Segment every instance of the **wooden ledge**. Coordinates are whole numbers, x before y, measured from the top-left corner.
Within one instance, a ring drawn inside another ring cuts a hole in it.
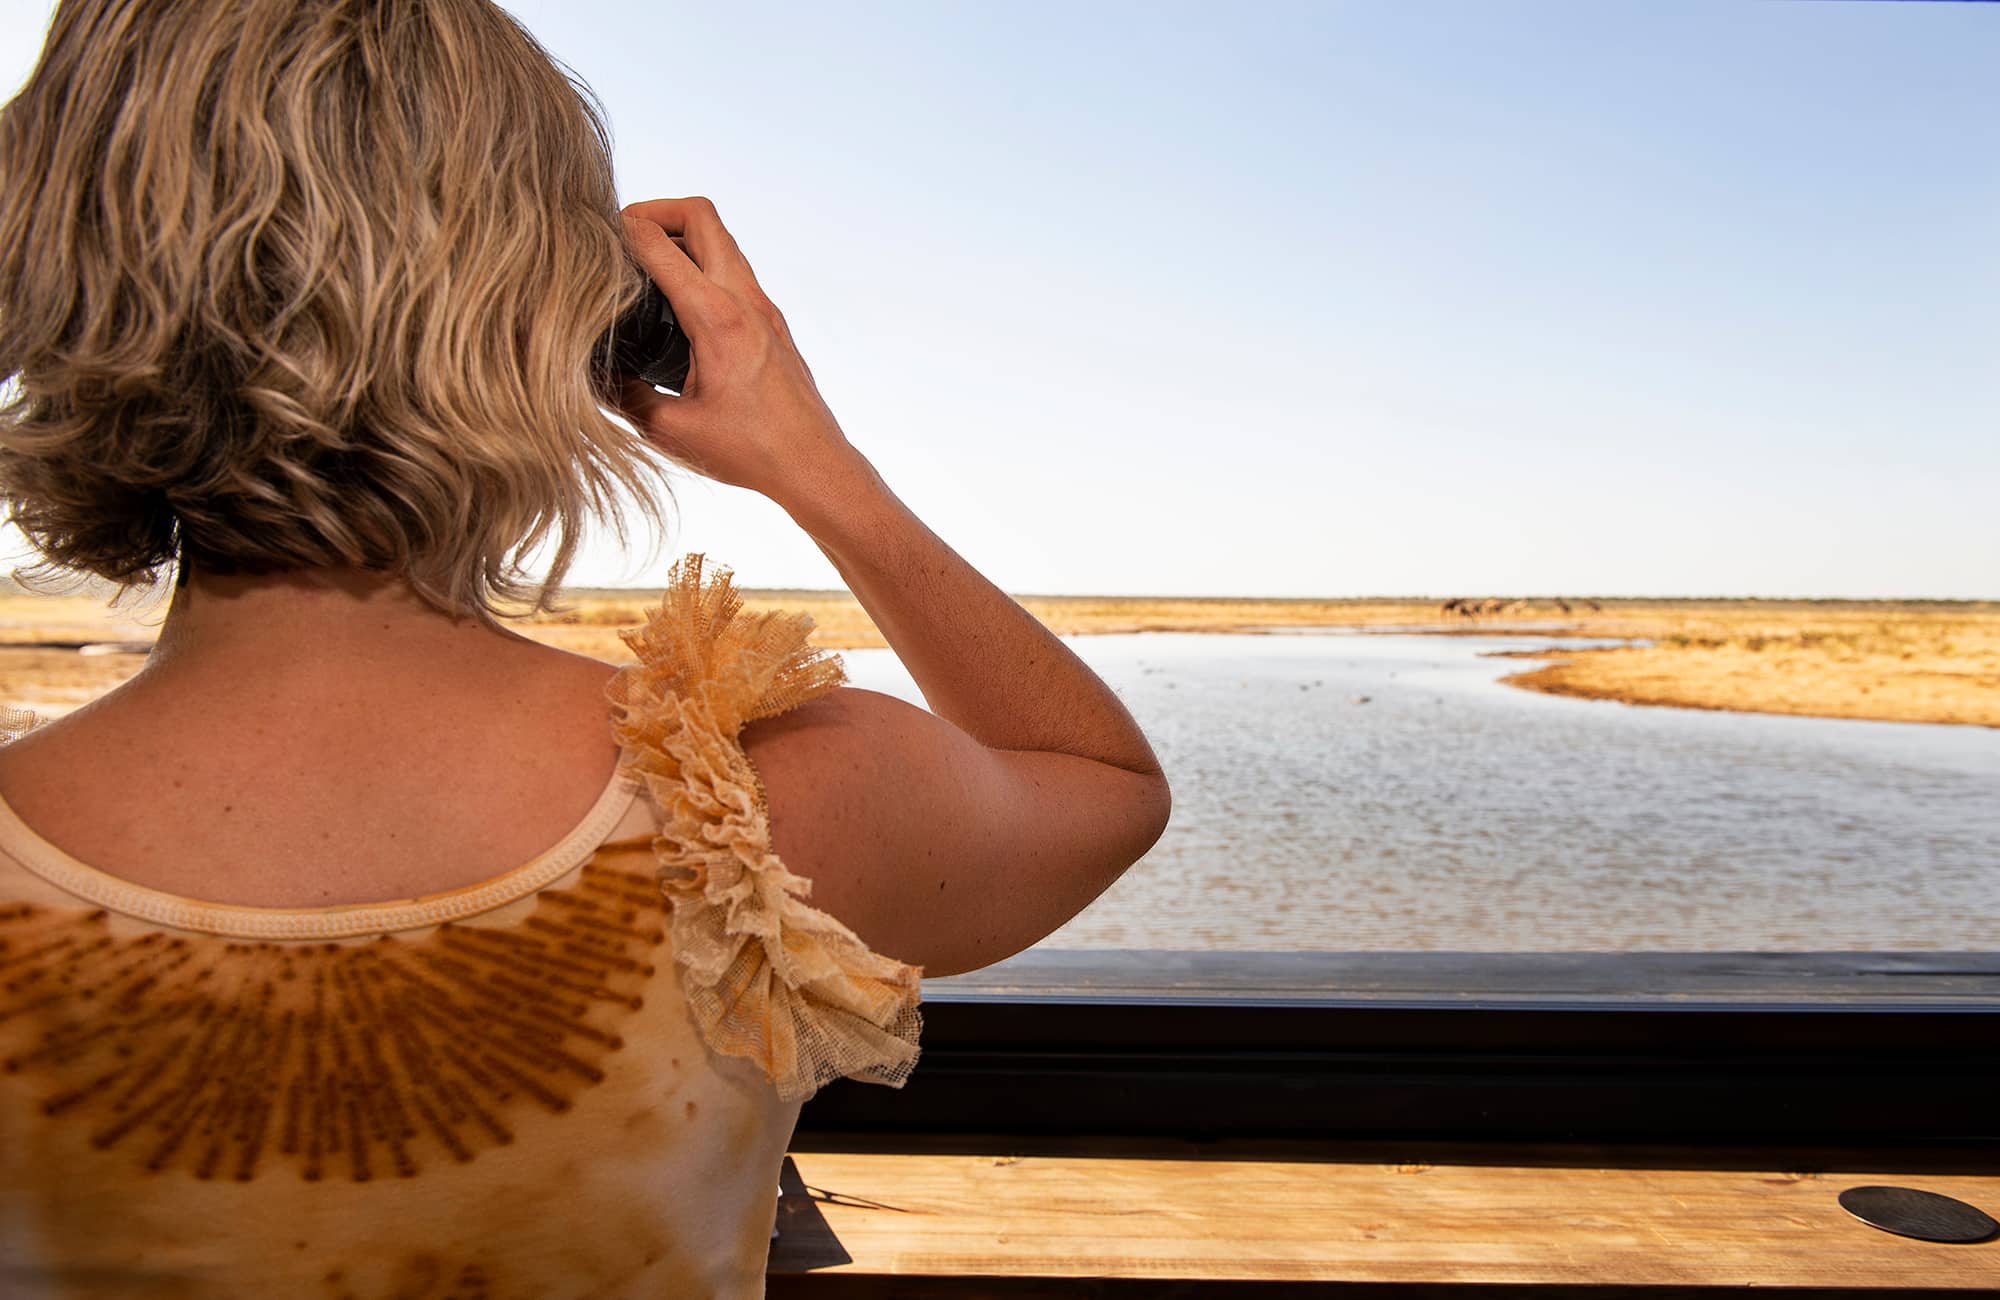
[[[2000,1241],[1946,1246],[1896,1236],[1854,1221],[1834,1199],[1846,1186],[1886,1182],[1954,1195],[2000,1217],[2000,1153],[1983,1150],[1824,1150],[1252,1140],[1062,1139],[864,1134],[816,1137],[788,1157],[769,1274],[770,1296],[1119,1295],[1264,1294],[1264,1287],[1184,1288],[1178,1283],[1336,1284],[1334,1294],[1453,1294],[1468,1286],[1506,1286],[1509,1295],[1691,1294],[1752,1285],[1796,1294],[1888,1291],[2000,1293]],[[1151,1280],[1150,1290],[1117,1287],[1113,1279]]]

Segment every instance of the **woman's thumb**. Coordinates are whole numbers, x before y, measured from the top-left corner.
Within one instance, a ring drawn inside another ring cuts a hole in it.
[[[667,396],[642,380],[627,377],[621,385],[619,409],[631,422],[638,433],[671,459],[699,473],[708,473],[699,458],[693,454],[674,426],[687,416],[686,398]]]

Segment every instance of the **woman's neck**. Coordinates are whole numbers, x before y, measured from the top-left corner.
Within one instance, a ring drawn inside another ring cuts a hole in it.
[[[274,649],[308,652],[316,664],[336,665],[452,654],[526,640],[513,632],[471,616],[454,616],[430,604],[403,578],[367,569],[327,568],[252,575],[190,572],[176,589],[148,665],[148,672],[224,666],[248,660],[269,664]]]

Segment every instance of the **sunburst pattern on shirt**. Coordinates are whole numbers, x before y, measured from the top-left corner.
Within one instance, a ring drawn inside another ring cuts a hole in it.
[[[603,1078],[604,1059],[622,1045],[616,1027],[637,1009],[662,934],[663,904],[649,838],[606,843],[585,866],[574,888],[541,890],[530,913],[513,926],[443,924],[407,938],[388,934],[366,942],[269,943],[160,930],[118,938],[106,912],[0,902],[0,1088],[32,1090],[44,1122],[83,1125],[99,1150],[131,1154],[148,1170],[247,1180],[282,1165],[309,1179],[409,1176],[511,1141],[523,1116],[566,1112],[580,1092]]]

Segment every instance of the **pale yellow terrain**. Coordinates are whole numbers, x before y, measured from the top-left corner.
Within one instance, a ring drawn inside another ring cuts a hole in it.
[[[58,596],[0,593],[0,703],[51,713],[67,711],[111,689],[139,670],[164,611],[164,603],[130,600],[113,610],[103,596]],[[1437,617],[1432,603],[1215,598],[1029,597],[1020,598],[1024,606],[1059,634],[1153,631],[1227,631],[1264,626],[1379,626],[1427,622]],[[518,631],[541,642],[613,662],[631,659],[617,632],[642,623],[657,594],[586,589],[567,594],[565,612],[533,616],[512,624]],[[844,592],[743,589],[746,610],[787,609],[813,615],[815,643],[834,650],[886,646],[886,642],[858,602]],[[131,647],[124,653],[79,653],[77,645]]]
[[[1734,603],[1645,608],[1607,603],[1607,611],[1576,620],[1580,633],[1650,638],[1654,644],[1571,651],[1553,664],[1505,679],[1511,685],[1544,692],[1645,704],[1861,719],[2000,726],[2000,609],[1989,603],[1948,606],[1890,605],[1770,605]]]
[[[1305,626],[1383,627],[1433,624],[1438,619],[1434,602],[1286,599],[1029,596],[1015,599],[1058,635],[1167,631],[1210,632]],[[520,628],[535,639],[611,659],[625,657],[615,629],[641,623],[649,603],[643,598],[594,591],[576,594],[571,613],[538,618]],[[743,592],[747,610],[783,609],[811,613],[815,623],[814,642],[831,649],[879,648],[888,644],[860,604],[845,592],[749,590]]]
[[[1511,602],[1503,612],[1471,617],[1444,614],[1435,601],[1021,596],[1022,605],[1060,635],[1145,631],[1226,632],[1272,627],[1422,628],[1452,635],[1532,631],[1546,637],[1620,637],[1652,640],[1651,645],[1563,651],[1557,661],[1505,679],[1525,689],[1643,704],[2000,727],[2000,604],[1605,600],[1591,603]],[[0,703],[61,713],[101,694],[139,669],[164,607],[134,601],[113,610],[101,596],[0,595]],[[582,590],[569,593],[566,612],[525,619],[514,626],[539,641],[615,662],[630,658],[616,631],[641,623],[653,598],[645,593]],[[747,589],[746,608],[804,610],[816,620],[815,642],[833,650],[885,645],[865,611],[846,593]],[[79,653],[77,645],[116,649],[110,653]],[[1546,650],[1513,652],[1547,660]]]

